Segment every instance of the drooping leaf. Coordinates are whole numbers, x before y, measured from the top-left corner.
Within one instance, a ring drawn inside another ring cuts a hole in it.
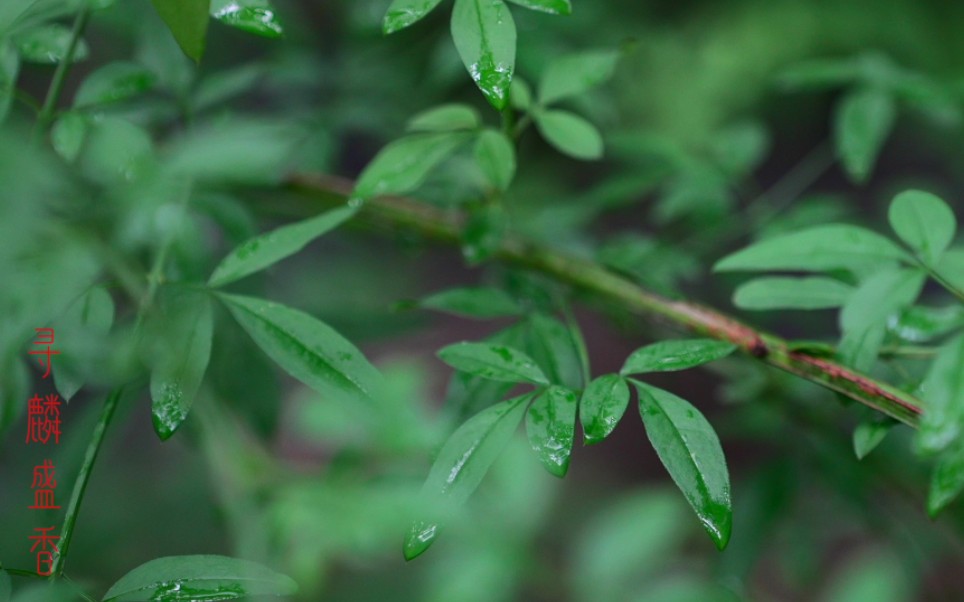
[[[51,143],[56,152],[69,163],[74,162],[79,154],[90,126],[89,118],[84,114],[74,111],[68,111],[60,115],[51,130]]]
[[[163,289],[150,331],[153,342],[150,353],[151,371],[150,388],[152,403],[152,418],[155,431],[162,441],[170,438],[187,417],[208,365],[213,333],[213,320],[210,299],[204,294],[191,291]]]
[[[442,361],[460,371],[494,380],[509,382],[529,382],[541,385],[549,385],[549,380],[532,359],[521,351],[507,346],[482,343],[461,342],[442,348],[437,355]]]
[[[479,134],[474,149],[476,162],[484,175],[493,187],[502,191],[507,190],[512,181],[516,170],[516,153],[511,141],[501,132],[494,130],[485,130]]]
[[[603,440],[613,431],[625,412],[628,405],[630,394],[628,384],[620,375],[610,374],[593,379],[585,388],[579,406],[579,414],[584,433],[586,445],[597,443]]]
[[[946,451],[938,460],[933,470],[927,502],[928,513],[931,517],[935,517],[964,491],[964,441],[959,440],[954,446]]]
[[[354,207],[345,206],[334,209],[310,219],[280,227],[272,231],[247,241],[235,249],[223,259],[211,275],[208,282],[210,286],[222,286],[268,267],[298,252],[313,240],[334,229],[352,217],[358,210]]]
[[[382,376],[355,346],[323,322],[301,311],[270,301],[244,296],[219,294],[235,318],[267,355],[292,376],[322,394],[367,402],[380,391]]]
[[[436,7],[442,0],[393,0],[386,13],[383,23],[383,33],[390,34],[407,27],[422,19]]]
[[[296,583],[290,578],[252,561],[213,555],[190,555],[165,557],[154,559],[132,570],[114,584],[103,597],[103,602],[119,602],[145,600],[171,601],[178,600],[220,600],[263,595],[285,596],[294,594],[298,588]]]
[[[210,16],[220,22],[235,28],[267,38],[277,38],[282,36],[284,32],[283,27],[277,16],[275,9],[269,0],[210,0]]]
[[[70,29],[61,25],[45,25],[30,30],[18,37],[18,45],[21,59],[26,62],[55,64],[65,60],[73,35]],[[73,62],[84,60],[89,53],[88,45],[82,40],[78,40],[72,59]]]
[[[956,439],[964,439],[961,432],[964,427],[964,361],[964,335],[960,335],[942,345],[917,393],[918,397],[924,402],[923,413],[917,435],[918,448],[927,453],[934,453],[945,449]]]
[[[572,10],[571,4],[571,0],[508,0],[511,2],[529,9],[551,14],[564,15],[570,15]]]
[[[896,106],[891,96],[883,91],[875,90],[862,90],[847,95],[837,109],[834,127],[835,141],[838,155],[851,178],[858,183],[864,182],[868,177],[883,145],[893,126],[896,116]]]
[[[507,444],[521,421],[532,395],[526,394],[494,405],[477,414],[461,425],[446,441],[434,462],[422,491],[429,504],[457,506],[465,502],[478,486],[491,466]],[[408,561],[425,552],[437,536],[440,517],[432,516],[414,522],[405,539],[404,554]]]
[[[554,384],[559,384],[575,390],[581,389],[584,385],[581,353],[579,347],[581,334],[559,320],[542,312],[534,312],[525,321],[526,344],[525,349]]]
[[[855,454],[858,459],[862,460],[879,445],[897,422],[891,419],[869,419],[861,422],[855,429],[853,435],[853,445]]]
[[[419,306],[455,314],[460,316],[485,319],[521,315],[522,309],[516,301],[501,289],[488,287],[466,287],[446,290],[429,296],[420,301]]]
[[[909,255],[888,239],[864,228],[842,224],[832,224],[813,227],[763,240],[723,258],[714,265],[714,271],[749,271],[788,270],[812,272],[842,269],[849,270],[858,269],[877,262],[896,261],[913,262]]]
[[[543,75],[539,87],[539,100],[541,104],[546,105],[586,92],[611,78],[619,58],[618,51],[597,51],[565,56],[550,63]]]
[[[20,60],[18,52],[12,43],[6,40],[0,40],[0,125],[5,120],[13,103],[17,80],[19,72]]]
[[[408,123],[408,131],[440,132],[477,129],[481,124],[481,119],[477,111],[468,105],[458,104],[446,104],[421,112],[410,119]]]
[[[548,471],[555,476],[563,478],[568,470],[574,437],[578,398],[575,392],[564,387],[554,385],[539,395],[530,407],[526,416],[526,431],[532,448]]]
[[[451,31],[457,51],[473,80],[491,105],[500,111],[507,106],[508,94],[515,67],[516,43],[516,28],[510,11],[502,0],[455,0],[451,24]]]
[[[686,369],[717,360],[731,354],[737,347],[731,343],[709,339],[685,339],[663,341],[643,347],[633,352],[626,360],[620,372],[623,376],[651,372],[676,371]]]
[[[381,195],[404,194],[416,189],[424,180],[430,171],[450,155],[468,139],[465,133],[451,132],[412,134],[393,142],[380,151],[359,176],[353,195],[360,198],[368,198]]]
[[[660,459],[696,513],[707,532],[719,549],[723,549],[729,540],[732,522],[732,509],[729,476],[723,451],[716,433],[700,412],[688,402],[671,393],[634,380],[639,396],[639,407],[648,437]]]
[[[209,18],[211,0],[151,0],[154,7],[170,30],[174,38],[186,56],[199,63],[204,52]]]
[[[127,99],[152,88],[156,80],[156,76],[147,68],[136,63],[128,62],[115,62],[104,66],[87,76],[78,90],[74,98],[74,106],[78,107],[107,104]]]
[[[739,308],[753,310],[792,309],[812,310],[838,307],[844,304],[855,288],[836,279],[821,277],[794,278],[788,277],[764,277],[751,280],[738,287],[734,293],[733,302]]]
[[[585,160],[592,160],[601,158],[603,153],[603,141],[601,135],[594,125],[574,114],[566,111],[550,110],[535,114],[536,125],[543,137],[553,146],[561,152],[575,158]]]
[[[956,232],[956,217],[950,207],[940,198],[930,193],[917,190],[910,190],[898,194],[890,205],[888,217],[892,227],[899,237],[920,255],[925,262],[936,266],[943,253],[953,240]]]
[[[88,339],[94,336],[105,336],[113,324],[115,309],[113,299],[103,287],[98,286],[92,288],[68,308],[64,315],[55,322],[55,330],[63,333],[67,345],[71,345],[75,339]],[[85,380],[83,373],[77,369],[77,363],[91,359],[79,357],[68,347],[62,351],[62,355],[53,372],[54,379],[57,390],[64,399],[69,401],[84,384]]]

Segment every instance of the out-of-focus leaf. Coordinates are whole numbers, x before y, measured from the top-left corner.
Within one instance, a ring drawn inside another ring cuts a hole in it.
[[[423,490],[428,502],[440,502],[453,506],[461,505],[475,490],[493,463],[509,441],[521,421],[532,395],[526,394],[500,403],[480,412],[461,425],[449,438],[440,451],[430,471]],[[424,552],[435,540],[439,526],[437,518],[432,517],[413,523],[405,539],[404,552],[406,560],[411,560]]]
[[[408,121],[408,127],[409,131],[439,132],[477,129],[481,124],[481,119],[477,111],[470,106],[461,104],[446,104],[418,113]]]
[[[254,562],[239,559],[213,555],[192,555],[156,558],[132,570],[114,584],[104,596],[103,602],[120,602],[142,600],[213,600],[265,595],[285,596],[294,594],[299,587],[292,579]]]
[[[552,475],[563,478],[568,470],[573,443],[578,401],[575,391],[559,386],[552,386],[539,395],[529,408],[526,418],[526,430],[530,444],[541,462]]]
[[[75,339],[88,339],[95,336],[105,336],[113,324],[115,307],[113,300],[108,291],[99,286],[90,289],[83,297],[69,307],[67,311],[55,324],[56,332],[63,332],[68,345]],[[90,358],[77,358],[69,348],[62,351],[62,356],[53,371],[54,378],[57,390],[63,398],[69,401],[84,384],[84,377],[76,368],[75,363]]]
[[[129,62],[113,62],[97,70],[85,78],[74,98],[74,106],[78,107],[105,104],[127,99],[151,88],[156,80],[156,76],[144,66]]]
[[[855,289],[851,286],[833,278],[819,277],[795,278],[787,277],[763,277],[746,282],[736,289],[733,298],[734,303],[737,307],[752,310],[793,309],[811,310],[831,308],[842,306]]]
[[[593,444],[602,441],[613,431],[625,412],[629,401],[630,393],[627,383],[620,375],[610,374],[593,379],[586,387],[580,400],[579,413],[584,432],[585,444]]]
[[[77,163],[86,175],[100,183],[108,185],[123,181],[132,181],[142,176],[152,162],[154,155],[153,143],[150,134],[143,128],[124,119],[112,117],[101,117],[89,122],[82,153],[77,156]]]
[[[681,340],[668,340],[645,346],[633,352],[626,360],[620,372],[623,376],[651,372],[676,371],[686,369],[717,360],[727,356],[736,350],[736,346],[727,342],[710,339],[685,339]]]
[[[944,253],[937,269],[938,274],[951,286],[958,291],[964,291],[964,248],[952,248]]]
[[[455,0],[451,24],[451,32],[459,55],[473,80],[493,107],[501,111],[507,106],[509,89],[515,67],[516,43],[516,29],[511,13],[502,0]]]
[[[770,139],[767,131],[759,122],[740,122],[727,127],[717,134],[711,145],[716,161],[729,173],[738,175],[750,172],[765,158],[770,146]]]
[[[864,90],[852,93],[845,97],[837,109],[834,127],[835,141],[838,155],[851,178],[858,183],[864,182],[870,174],[882,147],[893,126],[896,116],[896,106],[890,95],[879,90]]]
[[[546,105],[586,92],[611,78],[619,58],[618,51],[597,51],[577,54],[562,57],[550,63],[543,75],[539,87],[539,103]]]
[[[919,254],[924,261],[931,265],[937,265],[941,256],[953,240],[956,232],[956,217],[950,207],[940,198],[930,193],[917,190],[910,190],[897,195],[890,206],[888,215],[891,226],[900,238]]]
[[[219,105],[230,99],[245,93],[257,85],[264,76],[266,71],[263,65],[255,63],[241,65],[231,69],[220,70],[205,77],[199,82],[193,94],[192,109],[197,112]]]
[[[381,195],[404,194],[416,189],[423,182],[430,171],[440,163],[454,153],[456,149],[469,139],[467,134],[455,132],[441,132],[410,135],[390,143],[377,154],[359,176],[353,195],[360,198],[368,198]]]
[[[54,124],[51,130],[51,142],[56,152],[68,162],[71,163],[75,161],[81,149],[90,125],[89,118],[84,114],[74,111],[67,111],[60,116]]]
[[[438,352],[438,357],[451,366],[460,371],[494,380],[509,382],[529,382],[541,385],[550,384],[548,379],[532,359],[521,351],[507,346],[482,343],[463,342],[447,346]]]
[[[529,9],[550,14],[565,15],[571,14],[572,9],[571,4],[571,0],[508,0],[511,2]]]
[[[959,496],[964,487],[964,441],[959,440],[955,445],[944,453],[938,460],[933,470],[927,503],[928,511],[931,517],[935,517],[945,508]]]
[[[479,134],[474,149],[476,162],[492,186],[499,190],[505,191],[511,183],[516,171],[516,155],[514,147],[509,139],[501,132],[494,130],[485,130]]]
[[[897,422],[890,419],[881,420],[877,419],[871,419],[861,422],[855,429],[853,435],[853,445],[855,454],[857,458],[862,460],[879,445]]]
[[[520,111],[528,111],[531,107],[533,103],[533,98],[531,88],[522,78],[517,76],[513,78],[510,88],[510,100],[512,107]]]
[[[387,11],[383,21],[383,33],[390,34],[407,27],[422,19],[439,4],[442,0],[393,0]]]
[[[0,434],[4,433],[13,423],[17,421],[26,405],[29,397],[30,375],[24,363],[11,351],[0,364],[0,412]]]
[[[584,385],[581,352],[579,348],[581,333],[573,331],[571,327],[550,315],[540,312],[534,312],[526,320],[526,350],[553,383],[562,385],[575,390],[582,389]]]
[[[238,247],[225,257],[213,272],[207,283],[211,286],[222,286],[268,267],[298,252],[313,240],[334,229],[352,217],[357,208],[345,206],[334,209],[310,219],[280,227],[268,233],[249,240]]]
[[[833,59],[829,60],[812,60],[796,64],[782,71],[777,78],[777,82],[782,86],[788,89],[820,89],[841,86],[854,80],[859,72],[856,64],[849,60]]]
[[[26,62],[56,64],[65,59],[72,37],[71,29],[61,25],[45,25],[30,30],[17,38],[21,59]],[[88,45],[82,40],[78,40],[72,59],[74,62],[84,60],[89,54]]]
[[[10,602],[12,591],[11,581],[8,574],[4,571],[0,569],[0,602]]]
[[[472,211],[462,233],[462,254],[471,265],[479,264],[492,256],[499,248],[503,240],[506,227],[506,215],[500,204],[489,204],[476,211]]]
[[[174,38],[186,56],[199,63],[204,52],[206,41],[206,36],[209,19],[211,0],[151,0],[154,7],[170,30]]]
[[[700,412],[688,402],[664,390],[634,380],[639,394],[639,407],[648,437],[662,462],[694,510],[716,546],[722,550],[729,541],[732,523],[732,509],[729,476],[724,455],[716,433]]]
[[[906,309],[888,323],[889,330],[904,340],[914,342],[924,342],[932,340],[964,327],[964,307],[958,304],[938,308],[915,305]]]
[[[960,335],[942,345],[917,393],[918,397],[924,401],[924,411],[917,436],[918,447],[925,452],[934,453],[945,449],[956,439],[961,439],[961,431],[964,426],[964,350],[964,335]]]
[[[889,555],[875,554],[866,554],[850,562],[835,576],[828,589],[819,599],[822,602],[864,602],[872,600],[876,602],[907,602],[912,599],[911,591],[905,577],[904,567],[894,558]]]
[[[603,141],[601,135],[594,125],[574,114],[566,111],[551,110],[535,113],[535,120],[537,127],[544,138],[559,151],[572,157],[584,160],[592,160],[601,158],[603,153]]]
[[[488,287],[464,287],[439,292],[422,299],[418,304],[423,307],[467,317],[485,319],[521,315],[522,309],[516,301],[501,289]]]
[[[4,40],[0,42],[0,124],[2,124],[8,113],[13,102],[19,70],[20,60],[17,50],[9,41]]]
[[[282,36],[284,32],[282,25],[278,19],[273,6],[269,0],[210,0],[210,15],[220,22],[244,31],[268,38],[277,38]]]

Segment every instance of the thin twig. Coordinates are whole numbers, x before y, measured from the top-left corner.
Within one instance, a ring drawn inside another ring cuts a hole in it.
[[[52,121],[55,110],[60,98],[67,74],[74,59],[77,46],[89,20],[90,8],[85,5],[77,14],[74,22],[69,43],[65,53],[56,69],[43,105],[39,113],[35,133],[35,139],[44,133]]]

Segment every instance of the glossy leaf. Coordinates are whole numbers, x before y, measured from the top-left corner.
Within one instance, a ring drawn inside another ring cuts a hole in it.
[[[199,63],[204,51],[205,47],[211,0],[151,0],[153,5],[171,32],[174,38],[186,56]]]
[[[128,573],[114,584],[103,597],[103,602],[119,602],[145,600],[214,600],[264,595],[286,596],[294,594],[299,587],[292,579],[254,562],[215,555],[189,555],[157,558],[139,566]]]
[[[581,334],[552,316],[541,312],[532,312],[524,322],[526,337],[525,349],[554,384],[559,384],[576,390],[584,388],[582,359],[580,354]]]
[[[383,33],[390,34],[407,27],[422,19],[436,7],[442,0],[393,0],[387,11],[383,21]]]
[[[931,517],[935,517],[945,508],[957,498],[964,489],[964,441],[959,440],[956,445],[944,453],[937,461],[932,474],[927,503],[928,512]]]
[[[639,396],[639,407],[648,437],[663,464],[694,510],[708,533],[719,549],[725,548],[730,536],[732,521],[729,475],[722,449],[716,433],[700,412],[688,402],[667,391],[635,381]]]
[[[620,372],[623,375],[682,370],[697,366],[720,359],[729,355],[736,350],[737,346],[727,342],[710,339],[685,339],[663,341],[643,347],[633,352],[626,360]]]
[[[855,288],[836,279],[821,277],[793,278],[789,277],[765,277],[751,280],[738,287],[734,293],[733,302],[738,307],[751,310],[793,309],[812,310],[838,307],[844,304]]]
[[[620,54],[615,51],[597,51],[565,56],[550,63],[541,79],[539,87],[539,100],[541,104],[546,105],[584,93],[612,78]]]
[[[280,227],[272,231],[248,240],[225,257],[213,272],[207,283],[211,286],[222,286],[264,269],[298,252],[315,239],[336,228],[356,214],[357,208],[346,206],[334,209],[310,219]]]
[[[461,425],[445,442],[433,464],[423,488],[423,494],[431,504],[456,506],[463,504],[479,485],[491,466],[508,443],[521,421],[532,395],[528,394],[495,404],[477,414]],[[434,517],[425,520],[415,521],[404,542],[404,555],[407,560],[411,560],[424,552],[433,543],[438,531],[438,519]]]
[[[831,224],[813,227],[763,240],[725,257],[715,264],[714,271],[747,271],[790,270],[811,272],[841,269],[857,269],[876,262],[895,261],[913,262],[909,255],[888,239],[864,228],[841,224]]]
[[[594,125],[574,114],[567,111],[551,110],[534,114],[536,125],[543,137],[554,147],[561,152],[575,158],[585,160],[592,160],[601,158],[603,153],[603,141],[601,135]]]
[[[897,422],[890,419],[883,420],[873,419],[862,421],[855,429],[853,435],[853,446],[856,457],[861,460],[871,453],[883,440]]]
[[[498,110],[503,110],[508,102],[508,94],[515,67],[516,43],[516,28],[510,11],[502,0],[455,0],[451,24],[451,30],[456,49],[471,77],[491,105]]]
[[[369,401],[378,393],[382,385],[382,376],[355,346],[326,324],[304,312],[266,300],[242,296],[221,294],[220,298],[224,301],[235,318],[267,355],[289,374],[325,396],[346,397],[352,400]]]
[[[476,163],[491,185],[498,190],[505,191],[510,185],[514,177],[516,169],[516,156],[515,149],[511,141],[501,132],[494,130],[485,130],[479,134],[475,145],[474,152]]]
[[[151,355],[151,369],[150,390],[152,402],[152,418],[155,431],[161,440],[168,440],[180,426],[189,413],[209,362],[213,332],[213,320],[210,299],[204,294],[185,291],[165,290],[152,323],[151,335],[154,339]]]
[[[518,303],[506,293],[500,289],[488,287],[465,287],[438,292],[423,299],[418,304],[423,307],[467,317],[485,319],[521,315],[522,309]]]
[[[63,332],[68,339],[86,339],[92,336],[103,336],[107,334],[114,321],[115,308],[113,300],[107,290],[98,286],[92,288],[76,302],[72,304],[56,323],[56,332]],[[87,358],[69,357],[73,355],[68,350],[55,367],[53,374],[57,390],[62,397],[69,401],[80,389],[84,384],[84,377],[73,368],[73,363]]]
[[[71,29],[61,25],[45,25],[30,30],[18,38],[18,45],[21,59],[26,62],[54,64],[58,63],[65,59],[72,37]],[[89,54],[88,46],[83,40],[79,40],[73,55],[73,62],[84,60]]]
[[[16,86],[20,65],[20,58],[17,50],[12,43],[6,40],[0,40],[0,125],[5,120],[13,103]]]
[[[284,31],[273,7],[269,0],[210,0],[210,16],[226,25],[267,38],[277,38],[282,36]]]
[[[56,152],[69,163],[75,162],[82,147],[90,126],[89,118],[80,112],[72,111],[67,111],[60,116],[54,124],[51,130],[51,143]]]
[[[460,371],[497,381],[514,382],[529,382],[542,385],[549,385],[549,380],[532,359],[521,351],[507,346],[482,343],[463,342],[447,346],[438,352],[438,357],[447,364]]]
[[[508,0],[515,4],[536,11],[559,15],[568,15],[572,13],[571,0]]]
[[[434,133],[414,134],[392,142],[379,152],[359,176],[353,196],[361,198],[368,198],[382,195],[405,194],[417,188],[424,180],[432,169],[455,152],[458,147],[468,140],[466,133]]]
[[[875,90],[865,90],[852,93],[845,97],[837,109],[834,130],[837,153],[850,177],[857,182],[864,182],[868,177],[883,145],[893,126],[896,116],[896,105],[888,93]]]
[[[917,437],[918,447],[925,452],[932,453],[945,449],[956,439],[960,440],[964,439],[961,432],[964,422],[964,342],[964,335],[960,335],[942,345],[917,393],[918,397],[924,402],[923,412]]]
[[[409,131],[439,132],[477,129],[481,124],[481,118],[475,109],[469,106],[460,104],[447,104],[424,111],[414,116],[408,123]]]
[[[526,430],[531,447],[547,470],[556,477],[564,477],[568,470],[573,443],[578,402],[578,396],[574,391],[560,386],[552,386],[539,395],[529,408],[526,417]]]
[[[74,98],[74,107],[108,104],[127,99],[152,88],[156,81],[156,76],[144,66],[129,62],[114,62],[98,69],[85,78]]]
[[[593,379],[585,388],[579,406],[579,414],[584,433],[585,441],[587,445],[598,443],[609,436],[623,416],[628,405],[630,394],[628,384],[620,375],[610,374]]]
[[[891,226],[900,238],[919,254],[924,261],[935,266],[943,253],[953,240],[956,232],[956,218],[954,213],[945,201],[930,193],[911,189],[897,195],[890,206],[888,215]]]

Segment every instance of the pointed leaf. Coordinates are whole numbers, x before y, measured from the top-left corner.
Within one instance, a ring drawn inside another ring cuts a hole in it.
[[[734,293],[733,302],[739,308],[753,310],[792,309],[810,310],[831,308],[843,305],[854,290],[852,286],[831,278],[821,277],[793,278],[789,277],[765,277],[751,280],[738,287]]]
[[[964,441],[959,441],[956,445],[941,456],[935,466],[932,475],[927,503],[928,511],[931,517],[935,517],[964,491]]]
[[[730,536],[732,521],[729,475],[724,455],[716,433],[700,412],[688,402],[664,390],[634,380],[639,394],[639,408],[649,439],[663,464],[694,510],[708,533],[719,549],[725,548]]]
[[[956,232],[956,217],[950,207],[940,198],[924,191],[910,190],[897,195],[890,206],[889,213],[890,224],[899,237],[920,255],[925,262],[935,266],[943,253],[953,240]]]
[[[960,335],[942,345],[917,393],[924,403],[924,411],[917,436],[918,448],[927,453],[938,452],[948,447],[955,439],[964,440],[961,431],[964,426],[964,360],[964,335]]]
[[[55,328],[59,332],[63,332],[68,343],[76,339],[89,339],[93,336],[102,336],[108,333],[113,323],[115,311],[113,299],[104,287],[97,286],[92,288],[81,298],[70,306],[61,318],[57,320]],[[76,364],[90,358],[74,357],[69,348],[65,350],[53,372],[54,379],[57,390],[64,399],[69,401],[85,383],[85,377]]]
[[[409,131],[439,132],[477,129],[481,124],[481,119],[477,111],[470,106],[459,104],[447,104],[427,110],[416,115],[409,121],[408,126]]]
[[[584,433],[586,445],[598,443],[610,435],[624,414],[629,402],[630,392],[627,383],[620,375],[610,374],[593,379],[584,390],[579,407],[579,414]]]
[[[516,156],[515,149],[510,140],[501,132],[494,130],[485,130],[478,136],[474,150],[476,162],[491,185],[498,190],[505,191],[510,185],[516,172]]]
[[[196,62],[200,62],[205,47],[210,8],[210,0],[151,0],[152,4],[168,27],[184,54]]]
[[[297,592],[297,584],[290,578],[254,562],[215,555],[191,555],[156,558],[132,570],[114,584],[104,596],[103,602],[119,602],[145,600],[215,600],[264,595],[287,596]]]
[[[393,0],[386,13],[383,23],[383,33],[390,34],[407,27],[422,19],[436,7],[442,0]]]
[[[422,307],[442,311],[466,317],[477,318],[494,318],[521,315],[522,309],[516,301],[506,293],[500,289],[488,287],[465,287],[438,292],[423,299],[418,303]]]
[[[852,93],[845,97],[837,109],[834,131],[837,153],[852,180],[859,183],[866,181],[881,149],[893,126],[896,116],[896,105],[888,93],[875,90],[865,90]]]
[[[548,379],[532,359],[521,351],[507,346],[482,343],[461,342],[443,348],[437,354],[440,359],[457,370],[493,380],[509,382],[528,382],[544,385],[550,384]]]
[[[883,440],[897,422],[891,419],[871,419],[861,422],[855,429],[853,435],[853,445],[856,457],[861,460],[874,450]]]
[[[459,427],[443,445],[430,471],[423,488],[423,493],[431,507],[456,506],[463,504],[479,485],[491,466],[510,440],[522,419],[532,394],[527,394],[494,405],[475,415]],[[425,551],[433,542],[437,534],[439,517],[414,522],[405,540],[404,549],[405,559],[411,560]]]
[[[280,38],[284,32],[275,10],[269,0],[211,0],[210,10],[211,17],[226,25],[260,36],[270,38]]]
[[[526,417],[526,430],[530,444],[542,463],[551,474],[558,477],[564,477],[568,469],[573,445],[578,399],[577,394],[572,390],[559,386],[552,386],[541,394],[529,408]]]
[[[626,375],[653,372],[674,371],[683,370],[720,359],[731,354],[737,347],[731,343],[709,339],[684,339],[663,341],[640,348],[628,356],[619,374]]]
[[[355,346],[326,324],[303,312],[271,301],[244,296],[219,294],[237,320],[264,352],[292,376],[325,396],[345,396],[353,400],[369,401],[381,390],[382,376]]]
[[[18,38],[18,45],[21,59],[25,62],[55,64],[64,61],[73,36],[70,29],[61,25],[45,25],[30,30]],[[73,62],[84,60],[89,53],[87,43],[79,39],[72,58]]]
[[[559,151],[577,159],[592,160],[601,158],[603,153],[603,141],[601,135],[594,125],[574,114],[564,111],[553,110],[536,113],[535,118],[537,127],[544,138]]]
[[[451,31],[457,51],[470,75],[491,105],[501,112],[507,105],[509,88],[515,67],[516,43],[516,28],[510,11],[502,0],[455,0],[451,24]]]
[[[443,133],[414,134],[392,142],[379,152],[359,176],[353,196],[361,198],[368,198],[381,195],[405,194],[419,187],[431,170],[452,154],[462,144],[468,139],[466,133]]]
[[[564,99],[581,94],[605,82],[612,77],[619,57],[618,51],[598,51],[582,53],[563,57],[551,62],[540,81],[539,92],[539,100],[544,106]]]
[[[582,362],[578,346],[581,333],[575,332],[568,326],[550,315],[540,312],[534,312],[524,322],[526,329],[526,349],[530,355],[554,384],[559,384],[575,390],[584,388]]]
[[[211,286],[222,286],[268,267],[298,252],[316,238],[336,228],[356,214],[357,208],[346,206],[329,211],[310,219],[280,227],[268,233],[252,238],[235,249],[221,261],[207,282]]]
[[[508,0],[518,5],[536,11],[559,15],[568,15],[572,13],[571,0]]]
[[[130,98],[153,87],[157,78],[152,71],[141,65],[129,62],[114,62],[98,69],[85,78],[74,98],[74,107],[108,104]]]

